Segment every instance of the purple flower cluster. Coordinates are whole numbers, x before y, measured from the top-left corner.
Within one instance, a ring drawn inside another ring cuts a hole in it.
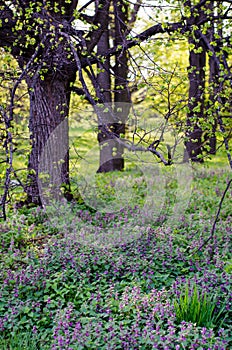
[[[209,224],[202,214],[191,213],[188,218],[183,215],[181,222],[173,227],[157,226],[152,222],[148,222],[149,216],[141,218],[140,208],[123,208],[117,213],[91,213],[86,210],[79,210],[62,223],[57,217],[44,223],[42,228],[49,231],[54,223],[62,236],[52,238],[47,242],[22,252],[14,240],[3,246],[6,258],[0,272],[0,332],[6,337],[17,332],[22,333],[28,330],[35,336],[48,340],[48,344],[44,343],[43,349],[61,350],[90,349],[180,349],[227,350],[231,345],[228,334],[231,324],[231,288],[232,276],[224,269],[229,258],[231,246],[231,218],[227,218],[217,224],[223,230],[198,252],[198,249],[209,235]],[[177,322],[173,301],[183,293],[187,284],[191,295],[196,284],[199,292],[208,295],[214,295],[218,304],[218,309],[225,304],[225,319],[221,329],[210,329],[185,321]],[[110,234],[117,234],[117,245],[97,245],[93,238],[97,240],[107,234],[106,241],[110,243]],[[21,235],[24,228],[25,217],[19,223]],[[30,225],[30,230],[34,231],[36,227]]]
[[[138,349],[142,348],[149,349],[215,349],[226,350],[228,343],[224,338],[227,334],[221,329],[218,337],[212,329],[200,328],[191,323],[183,322],[178,326],[175,323],[175,316],[173,312],[173,308],[168,298],[167,292],[154,290],[148,295],[144,295],[138,286],[133,288],[129,288],[123,293],[119,307],[118,313],[113,313],[114,300],[109,300],[107,318],[104,312],[99,318],[91,317],[84,317],[77,313],[74,305],[69,304],[68,307],[58,314],[53,331],[52,350],[65,349],[72,350],[84,347],[96,349]]]

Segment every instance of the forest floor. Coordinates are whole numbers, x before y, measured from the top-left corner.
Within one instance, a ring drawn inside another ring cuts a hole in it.
[[[68,350],[89,349],[232,349],[231,331],[232,321],[232,262],[231,249],[232,217],[231,186],[226,193],[214,232],[212,229],[222,196],[231,177],[231,171],[219,157],[203,165],[195,165],[191,173],[183,173],[170,177],[170,172],[158,173],[156,182],[150,182],[151,178],[142,171],[130,169],[121,174],[117,173],[105,175],[99,174],[89,180],[87,192],[82,185],[81,196],[77,191],[75,203],[51,201],[46,208],[23,208],[17,211],[14,206],[9,210],[7,222],[0,222],[0,247],[1,251],[0,270],[0,348],[17,350],[52,349]]]

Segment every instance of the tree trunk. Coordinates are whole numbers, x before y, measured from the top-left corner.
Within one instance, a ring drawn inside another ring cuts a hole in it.
[[[69,156],[68,133],[68,117],[70,98],[70,83],[74,77],[68,78],[57,72],[52,75],[46,75],[42,81],[40,77],[35,78],[27,77],[26,81],[28,86],[30,97],[30,117],[29,126],[32,149],[29,158],[28,168],[29,172],[26,192],[28,196],[28,201],[37,204],[41,204],[44,200],[55,196],[56,200],[60,193],[60,187],[64,184],[67,194],[70,190],[69,175]]]
[[[189,90],[188,105],[189,111],[187,115],[187,130],[186,134],[187,140],[185,144],[188,155],[191,160],[195,162],[202,162],[202,150],[203,142],[202,137],[203,133],[200,120],[204,117],[204,100],[205,78],[206,52],[202,48],[201,42],[195,39],[193,33],[193,36],[189,38],[190,53],[189,54],[189,72],[188,76],[189,80]],[[189,24],[196,24],[204,18],[205,14],[204,10],[200,9],[197,17],[194,12],[189,20]]]
[[[112,88],[111,83],[110,62],[110,58],[106,58],[103,64],[98,64],[98,66],[102,71],[98,74],[97,79],[101,92],[98,96],[105,106],[109,111],[104,113],[101,109],[98,117],[99,127],[98,140],[100,147],[100,165],[97,172],[101,172],[120,171],[124,169],[124,160],[123,156],[124,146],[116,140],[122,135],[125,135],[126,123],[130,108],[129,102],[131,102],[130,95],[127,85],[128,67],[128,54],[126,50],[116,53],[115,57],[114,74],[114,94],[110,92]],[[114,46],[122,46],[125,38],[125,33],[127,29],[128,11],[128,5],[122,2],[118,2],[114,4]],[[105,19],[108,23],[108,26],[102,35],[98,44],[98,55],[100,55],[108,50],[110,46],[109,41],[110,21],[109,14],[105,13]],[[116,138],[111,137],[113,133]]]
[[[97,96],[102,103],[103,101],[104,107],[99,109],[98,118],[98,139],[100,150],[100,156],[99,167],[97,171],[99,173],[104,172],[108,172],[112,171],[117,170],[117,160],[114,156],[114,148],[116,143],[110,135],[110,132],[113,132],[113,128],[112,123],[113,119],[112,102],[111,83],[110,61],[109,57],[104,59],[104,63],[98,63],[98,69],[100,70],[97,75],[97,82],[99,87],[99,91],[97,91]],[[100,56],[109,49],[109,20],[109,13],[105,13],[105,21],[107,21],[107,27],[101,36],[101,37],[97,46],[97,54]],[[109,109],[109,112],[104,110]]]
[[[213,21],[211,26],[208,30],[209,42],[215,42],[217,37],[223,38],[221,12],[221,8],[222,2],[220,1],[214,2],[216,1],[210,1],[209,7],[213,15],[218,17],[217,21]],[[211,55],[209,58],[209,82],[210,92],[209,103],[213,106],[218,96],[219,76],[220,75],[219,68],[215,62],[215,61]],[[218,111],[216,110],[212,116],[212,111],[208,114],[212,121],[211,124],[211,128],[208,142],[209,146],[209,154],[216,154],[216,148],[217,144],[216,131],[218,122]],[[218,47],[214,50],[220,52],[221,48]],[[217,45],[219,46],[219,41]]]
[[[215,96],[217,96],[218,90],[217,92],[218,76],[218,69],[212,57],[209,57],[209,64],[210,74],[209,78],[210,94],[209,100],[213,105],[215,102]],[[211,111],[209,114],[209,118],[213,119],[211,123],[208,123],[211,125],[211,129],[209,132],[209,139],[207,140],[209,145],[209,153],[212,154],[216,154],[216,149],[217,141],[216,137],[217,121],[218,116],[217,115],[217,111],[215,111],[213,116]]]
[[[115,114],[116,114],[118,122],[115,128],[115,132],[120,138],[120,135],[125,135],[127,119],[129,114],[130,109],[131,97],[130,92],[128,86],[128,52],[124,50],[115,54],[115,63],[114,72],[115,76],[114,87],[115,92],[114,97]],[[120,2],[120,4],[114,1],[115,25],[115,39],[114,46],[123,46],[123,42],[126,34],[127,29],[128,15],[128,4],[124,2]],[[119,170],[124,170],[124,160],[123,155],[124,149],[123,145],[118,143],[116,153],[117,153],[118,165]]]
[[[206,55],[204,51],[200,53],[195,53],[192,51],[190,51],[190,59],[189,82],[189,101],[188,105],[189,109],[189,112],[187,116],[187,135],[186,148],[189,156],[191,160],[197,162],[201,162],[202,148],[203,143],[202,136],[203,133],[200,124],[200,120],[204,115],[204,97],[205,77],[205,73],[204,69],[206,61]],[[189,40],[191,44],[194,40]],[[198,48],[198,44],[194,47]]]

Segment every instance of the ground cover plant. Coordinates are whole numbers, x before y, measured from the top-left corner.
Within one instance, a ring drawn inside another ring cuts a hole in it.
[[[1,244],[0,337],[0,349],[7,349],[189,349],[229,349],[232,344],[230,332],[232,315],[231,308],[232,297],[231,288],[231,188],[225,197],[214,237],[206,245],[202,245],[209,236],[215,214],[226,184],[231,176],[229,171],[213,167],[198,167],[194,173],[191,198],[188,206],[179,221],[170,222],[165,215],[166,206],[155,220],[142,220],[140,215],[141,207],[134,203],[114,213],[98,212],[81,202],[59,207],[59,215],[53,216],[41,208],[22,209],[17,211],[13,208],[7,221],[1,223]],[[116,245],[110,244],[99,244],[97,237],[118,232],[123,238],[124,230],[131,231],[131,239],[118,240]],[[111,202],[112,189],[106,184],[107,180],[99,177],[99,185],[104,186],[106,202],[108,193]],[[140,180],[141,186],[137,188],[137,201],[141,189],[141,199],[144,195],[144,183]],[[168,186],[168,196],[175,195]]]

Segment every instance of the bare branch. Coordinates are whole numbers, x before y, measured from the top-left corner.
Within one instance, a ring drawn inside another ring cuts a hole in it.
[[[138,0],[134,5],[134,9],[133,7],[131,14],[131,17],[128,22],[130,28],[132,28],[135,22],[140,8],[142,3],[142,0]]]
[[[4,185],[4,189],[0,204],[2,208],[3,219],[6,220],[7,216],[6,215],[6,210],[7,198],[9,193],[10,185],[10,177],[12,172],[13,166],[13,140],[12,135],[9,129],[10,128],[10,124],[9,117],[3,109],[4,108],[0,107],[0,112],[3,118],[5,124],[6,130],[6,138],[4,144],[5,151],[6,157],[6,162],[8,166],[6,170]]]
[[[224,191],[220,201],[216,215],[211,229],[210,235],[201,245],[197,250],[198,251],[200,251],[208,242],[214,238],[214,235],[216,227],[217,222],[219,218],[220,213],[222,208],[222,205],[224,201],[226,194],[227,193],[232,182],[232,180],[231,178],[227,184],[226,189]],[[195,251],[191,254],[193,255],[197,252]]]
[[[179,31],[183,33],[190,29],[185,24],[181,22],[177,22],[175,23],[167,24],[161,25],[163,24],[157,24],[144,31],[136,36],[132,39],[128,40],[125,40],[120,47],[116,46],[110,49],[103,54],[102,53],[102,58],[112,56],[122,51],[128,50],[128,49],[133,47],[145,41],[151,37],[157,34],[167,33],[169,34],[176,31]],[[83,68],[91,64],[97,63],[98,59],[97,57],[92,57],[87,60],[86,58],[82,58],[81,63]]]
[[[108,13],[110,2],[109,0],[100,0],[98,7],[97,5],[97,10],[94,16],[93,25],[98,27],[98,28],[94,30],[89,32],[86,38],[87,47],[89,52],[93,52],[92,51],[97,44],[100,39],[103,32],[107,27],[108,23],[105,19],[105,14]]]

